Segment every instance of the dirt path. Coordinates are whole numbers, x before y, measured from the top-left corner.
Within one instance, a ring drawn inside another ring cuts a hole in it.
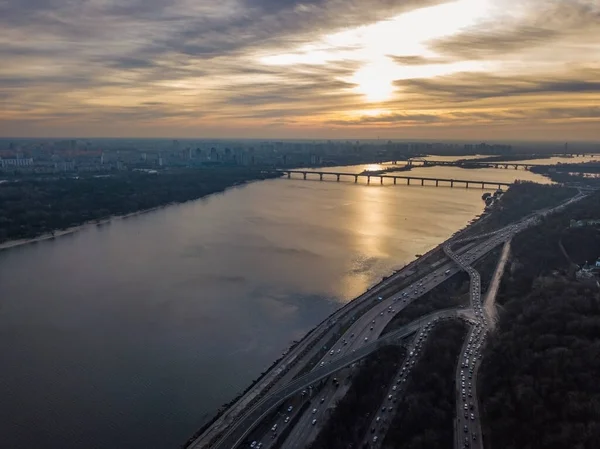
[[[495,305],[495,301],[502,276],[503,275],[506,263],[510,254],[511,239],[504,244],[502,253],[497,265],[496,270],[485,297],[484,304],[484,310],[489,320],[489,324],[492,329],[495,327],[498,317],[497,316],[497,309]]]

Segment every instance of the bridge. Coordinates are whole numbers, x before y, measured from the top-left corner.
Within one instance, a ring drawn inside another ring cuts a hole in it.
[[[370,185],[371,178],[379,178],[380,184],[383,185],[385,179],[393,180],[395,186],[399,180],[406,181],[406,185],[416,184],[440,187],[440,186],[453,187],[456,185],[468,188],[471,186],[479,186],[483,189],[488,188],[493,188],[510,187],[512,183],[493,181],[482,181],[458,179],[453,179],[430,177],[408,176],[391,175],[387,174],[352,173],[321,171],[291,170],[281,169],[277,171],[291,179],[293,174],[302,175],[302,179],[306,180],[310,178],[314,179],[318,177],[321,182],[327,178],[333,178],[339,182],[342,177],[354,179],[354,183],[358,183],[359,178],[365,178]]]

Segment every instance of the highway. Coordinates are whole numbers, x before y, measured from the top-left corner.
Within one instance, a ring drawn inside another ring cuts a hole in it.
[[[481,285],[479,273],[470,266],[470,259],[458,255],[452,252],[449,244],[444,246],[445,253],[456,263],[470,275],[470,297],[471,307],[474,311],[477,318],[477,322],[474,327],[471,327],[463,345],[458,361],[455,379],[456,399],[455,430],[455,448],[482,448],[481,439],[479,408],[476,389],[477,368],[480,360],[482,347],[487,329],[487,319],[484,314],[481,297]],[[514,231],[518,228],[514,226],[510,231]]]
[[[432,329],[440,318],[435,318],[426,322],[408,348],[406,358],[396,374],[392,379],[387,391],[373,418],[360,447],[367,447],[375,449],[380,447],[388,430],[397,409],[398,400],[403,396],[407,386],[410,372],[419,359],[421,349]]]
[[[540,216],[546,215],[584,197],[581,193],[556,208],[540,211],[500,230],[487,234],[488,239],[453,252],[450,247],[452,239],[443,244],[444,251],[452,261],[444,263],[399,292],[385,297],[377,296],[399,280],[415,273],[414,266],[423,261],[422,258],[399,271],[337,311],[318,326],[282,359],[255,388],[251,389],[245,396],[253,395],[253,399],[240,406],[217,426],[213,426],[189,446],[196,448],[205,447],[208,440],[206,433],[214,438],[219,432],[223,435],[209,447],[220,449],[232,449],[238,447],[259,424],[292,396],[359,360],[384,345],[395,343],[421,328],[426,317],[387,335],[381,337],[382,331],[398,312],[463,268],[471,277],[471,308],[467,310],[452,311],[449,316],[461,316],[472,321],[475,326],[467,341],[463,352],[470,356],[462,373],[457,369],[457,385],[462,385],[463,380],[468,385],[465,367],[471,375],[471,384],[475,385],[477,363],[488,321],[482,311],[479,275],[470,265],[494,248],[512,238],[515,233],[538,222]],[[305,447],[307,442],[315,436],[326,415],[326,410],[334,406],[339,396],[335,394],[336,388],[329,382],[318,394],[318,407],[311,407],[300,417],[296,426],[299,430],[291,433],[283,447],[287,449]],[[307,375],[291,380],[303,368],[299,360],[310,361],[335,334],[337,340]],[[474,418],[467,423],[470,438],[476,437],[476,444],[481,445],[475,387],[471,387],[474,405],[473,410]],[[287,423],[276,422],[278,431]],[[457,418],[464,427],[464,419],[459,417],[457,404]],[[365,307],[369,308],[363,315],[356,316]],[[344,333],[335,333],[347,327]],[[285,413],[277,418],[283,421]],[[442,311],[442,316],[450,312]]]
[[[426,275],[408,287],[389,297],[377,302],[374,306],[351,325],[338,341],[322,359],[312,373],[332,365],[337,367],[338,359],[347,357],[347,354],[361,354],[364,347],[378,338],[383,330],[396,314],[410,303],[438,285],[460,270],[454,263],[446,263],[439,268]],[[221,449],[229,449],[237,447],[246,437],[262,418],[262,413],[257,414],[252,410],[241,420],[233,424],[224,437],[213,447]],[[509,234],[505,232],[495,234],[488,240],[473,246],[463,254],[471,260],[477,260],[498,245],[504,242]],[[268,401],[267,406],[259,402],[259,408],[271,410],[279,401]],[[303,416],[297,425],[302,425],[301,423],[311,417]],[[270,399],[277,392],[272,392],[266,399]],[[385,341],[384,337],[378,341]],[[336,372],[338,368],[330,372]],[[294,385],[294,381],[288,385]]]

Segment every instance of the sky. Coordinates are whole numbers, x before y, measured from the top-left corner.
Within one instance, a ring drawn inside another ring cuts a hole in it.
[[[0,0],[0,136],[9,137],[354,138],[600,141],[600,0],[116,0]]]

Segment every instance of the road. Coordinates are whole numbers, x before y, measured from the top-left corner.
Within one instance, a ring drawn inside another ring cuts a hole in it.
[[[383,330],[395,315],[412,302],[443,282],[461,269],[452,263],[445,263],[439,268],[426,275],[408,287],[389,297],[377,302],[373,307],[353,323],[332,348],[328,348],[329,352],[320,360],[316,368],[322,368],[351,352],[355,352],[380,336]],[[470,260],[476,260],[483,256],[508,238],[508,232],[494,234],[489,240],[473,246],[463,253]],[[233,428],[226,435],[215,447],[222,449],[227,449],[235,447],[243,441],[257,423],[250,424],[247,420],[243,420],[246,432],[239,431],[240,423],[235,424],[238,429]],[[311,409],[305,413],[296,426],[305,426],[314,419]],[[310,433],[304,433],[305,439],[295,438],[293,447],[304,447],[310,437]],[[326,398],[332,397],[330,392],[323,392]],[[327,402],[323,407],[330,407],[332,402]],[[236,440],[229,435],[241,435]],[[286,440],[283,448],[288,448]]]
[[[440,245],[385,279],[339,309],[322,322],[310,332],[261,378],[257,384],[244,394],[204,431],[186,447],[193,449],[198,449],[209,446],[210,442],[226,429],[233,423],[261,397],[273,388],[289,383],[301,368],[295,369],[301,360],[310,360],[320,347],[318,343],[328,341],[334,333],[336,324],[345,317],[361,308],[396,283],[409,276],[435,252],[442,246]]]
[[[205,434],[216,435],[215,428],[225,431],[215,444],[211,446],[220,449],[232,449],[238,446],[261,421],[287,398],[303,389],[305,385],[315,382],[360,359],[388,340],[388,334],[374,343],[393,316],[408,305],[461,269],[465,269],[471,277],[471,303],[473,316],[486,327],[487,320],[482,311],[481,304],[479,275],[469,265],[498,245],[510,239],[515,233],[538,222],[539,218],[561,209],[585,196],[581,193],[556,208],[539,211],[511,225],[491,233],[488,240],[471,246],[461,254],[451,252],[449,244],[451,240],[444,244],[444,250],[458,266],[446,263],[403,290],[386,298],[377,298],[378,294],[409,273],[420,260],[403,269],[343,307],[322,323],[285,356],[268,374],[260,385],[246,393],[254,397],[243,406],[233,407],[237,413],[228,413],[229,419],[222,419],[220,425],[214,426],[192,443],[191,447],[200,448],[208,441]],[[309,360],[321,350],[320,344],[330,339],[343,323],[348,324],[349,320],[352,324],[337,340],[330,350],[310,373],[290,382],[294,370],[299,371],[302,365],[297,360]],[[480,351],[482,336],[477,336],[478,341],[466,351]],[[363,315],[357,317],[355,313],[366,307],[370,307]],[[327,398],[334,398],[324,391],[326,395],[324,404],[329,405]],[[284,378],[287,385],[278,389]],[[475,327],[482,327],[479,322]],[[304,420],[302,415],[299,424]]]
[[[406,390],[410,372],[419,359],[421,349],[432,329],[439,319],[435,318],[432,320],[426,321],[418,334],[408,347],[405,360],[391,381],[381,403],[377,409],[360,447],[368,447],[372,449],[376,449],[380,447],[388,430],[397,409],[396,405]]]
[[[506,263],[510,254],[511,240],[508,240],[505,244],[489,287],[484,300],[484,313],[486,314],[491,330],[495,328],[498,319],[497,314],[497,309],[495,305],[495,301],[500,284],[501,279],[504,272]]]

